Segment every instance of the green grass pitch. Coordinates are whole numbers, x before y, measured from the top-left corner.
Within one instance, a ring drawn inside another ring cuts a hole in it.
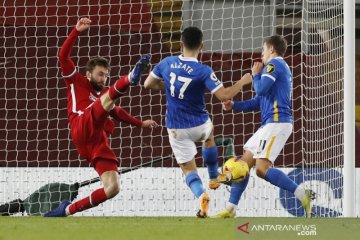
[[[19,239],[23,240],[30,239],[62,240],[73,239],[77,240],[84,239],[108,240],[113,239],[159,240],[166,239],[202,240],[255,239],[269,240],[274,239],[278,240],[285,239],[310,239],[343,240],[360,239],[360,219],[332,218],[317,218],[313,219],[295,218],[246,218],[224,219],[200,219],[188,217],[79,217],[57,218],[27,217],[0,217],[0,240],[15,239]],[[249,230],[255,225],[270,225],[274,226],[295,225],[316,225],[316,235],[304,236],[299,236],[295,231],[251,231],[247,234],[237,229],[240,225],[249,222]]]

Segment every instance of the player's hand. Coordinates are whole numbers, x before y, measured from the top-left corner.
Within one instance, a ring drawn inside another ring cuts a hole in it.
[[[146,65],[144,69],[144,73],[142,74],[149,74],[151,69],[151,64],[150,63]]]
[[[77,23],[75,27],[77,31],[81,32],[86,30],[90,27],[91,21],[89,18],[81,18]]]
[[[230,100],[225,100],[227,101],[222,102],[223,106],[223,109],[226,111],[232,110],[234,102]]]
[[[252,83],[252,75],[249,73],[246,74],[242,77],[240,81],[242,82],[242,86],[244,86]]]
[[[143,122],[141,127],[144,128],[152,128],[160,126],[154,121],[152,120],[147,120],[143,121]]]
[[[263,68],[263,63],[261,62],[255,62],[252,68],[252,75],[254,76],[256,74],[261,73],[261,72]]]

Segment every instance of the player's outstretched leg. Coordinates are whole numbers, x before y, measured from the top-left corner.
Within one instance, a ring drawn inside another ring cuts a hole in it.
[[[141,76],[149,67],[150,59],[150,55],[146,55],[142,56],[135,66],[135,68],[129,73],[128,77],[131,84],[133,86],[137,85],[139,83]]]
[[[90,196],[84,198],[71,204],[66,210],[66,214],[69,215],[74,215],[75,213],[83,211],[97,206],[101,203],[104,202],[109,199],[106,195],[105,190],[104,188],[100,188],[91,193]]]
[[[114,197],[118,194],[120,190],[120,186],[118,178],[117,167],[117,162],[112,160],[102,159],[104,158],[99,158],[93,163],[95,169],[100,177],[104,187],[96,190],[90,194],[90,196],[84,198],[71,204],[66,210],[67,215],[72,215],[79,212],[95,207],[104,202]]]
[[[251,151],[245,151],[243,155],[240,160],[241,161],[235,160],[239,163],[231,164],[234,158],[231,158],[227,160],[223,167],[228,168],[228,171],[224,171],[223,173],[218,175],[218,181],[224,183],[231,183],[231,189],[230,196],[229,200],[226,205],[226,208],[213,217],[216,218],[231,218],[235,217],[236,213],[236,209],[241,197],[247,186],[250,178],[249,174],[249,170],[254,166],[256,162]],[[239,182],[232,181],[233,175],[236,176],[245,175],[243,174],[247,173],[245,178]]]
[[[149,66],[150,61],[150,57],[149,55],[145,55],[141,57],[141,58],[137,63],[134,68],[127,76],[123,77],[118,80],[110,87],[109,91],[109,95],[110,99],[114,100],[120,97],[128,89],[129,85],[130,85],[134,86],[138,84],[141,78],[141,76],[146,70]]]
[[[234,182],[231,184],[231,188],[230,197],[225,209],[216,214],[213,218],[234,218],[236,215],[236,209],[239,202],[242,194],[246,188],[248,184],[249,180],[249,176],[248,175],[245,179],[240,182]]]
[[[267,169],[265,176],[263,176],[263,173],[257,171],[258,176],[261,177],[270,183],[278,187],[288,191],[294,194],[297,199],[301,201],[303,208],[304,206],[305,217],[310,218],[311,216],[311,200],[314,199],[315,195],[311,190],[306,190],[301,186],[297,184],[292,180],[284,173],[278,169],[271,167]]]
[[[98,173],[100,177],[104,187],[98,189],[94,191],[88,196],[82,199],[72,203],[65,201],[60,204],[58,208],[45,214],[44,217],[64,217],[95,207],[109,199],[115,197],[119,192],[120,188],[118,180],[117,166],[117,162],[112,160],[104,159],[101,158],[94,162],[94,168]]]
[[[124,94],[128,88],[130,84],[130,82],[128,78],[128,76],[124,76],[117,80],[109,89],[108,93],[111,100],[113,101],[115,100]]]
[[[94,207],[107,200],[108,198],[105,193],[104,188],[101,188],[96,190],[90,194],[90,196],[84,198],[71,204],[69,201],[65,201],[60,204],[59,207],[51,211],[50,211],[43,215],[45,217],[65,217],[88,209]]]
[[[69,201],[62,201],[59,206],[55,209],[44,214],[43,216],[46,217],[65,217],[67,216],[66,212],[66,208],[72,203]]]

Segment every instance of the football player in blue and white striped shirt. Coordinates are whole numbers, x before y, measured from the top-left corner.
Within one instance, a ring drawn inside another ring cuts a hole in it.
[[[255,166],[257,176],[276,186],[289,191],[295,195],[301,202],[304,208],[306,217],[310,217],[311,213],[310,201],[314,194],[311,190],[306,190],[294,182],[284,173],[280,170],[273,167],[274,162],[283,148],[293,129],[293,122],[291,101],[292,83],[292,74],[289,67],[283,58],[286,51],[287,45],[286,41],[282,36],[276,35],[265,39],[262,52],[262,62],[255,62],[252,69],[253,81],[253,87],[257,95],[250,100],[233,102],[228,100],[224,104],[224,110],[245,111],[261,110],[262,125],[250,139],[244,145],[244,153],[239,161],[245,161],[248,165],[250,169]],[[249,176],[239,183],[233,182],[231,186],[231,193],[226,209],[217,214],[216,217],[234,217],[239,200],[249,181]]]
[[[182,33],[181,39],[182,55],[167,57],[154,67],[144,84],[146,88],[162,90],[166,92],[167,109],[166,114],[166,126],[168,130],[170,144],[174,153],[175,157],[183,172],[187,184],[196,197],[200,199],[200,209],[197,214],[198,217],[207,217],[208,213],[208,209],[209,197],[204,188],[201,180],[198,174],[194,158],[197,152],[195,142],[203,142],[202,155],[207,166],[210,179],[209,188],[216,189],[219,185],[216,181],[218,174],[218,151],[214,141],[212,120],[211,122],[209,115],[205,108],[205,90],[207,89],[221,101],[225,101],[232,98],[241,90],[244,85],[251,83],[252,79],[251,74],[245,74],[242,79],[237,82],[231,87],[225,88],[222,83],[216,76],[214,72],[210,67],[199,62],[197,58],[203,46],[202,39],[203,35],[201,30],[195,27],[187,27]]]

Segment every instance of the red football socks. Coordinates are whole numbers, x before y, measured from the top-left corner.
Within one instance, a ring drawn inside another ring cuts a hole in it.
[[[91,193],[91,195],[85,198],[71,204],[68,209],[70,214],[71,215],[75,214],[75,213],[83,211],[90,208],[94,207],[107,200],[107,197],[105,193],[104,188],[100,188],[102,189],[98,189]]]
[[[129,76],[126,76],[122,77],[115,82],[116,83],[112,85],[109,90],[109,95],[112,100],[114,100],[118,98],[123,94],[124,94],[126,90],[127,90],[130,85],[130,83],[128,77]]]

